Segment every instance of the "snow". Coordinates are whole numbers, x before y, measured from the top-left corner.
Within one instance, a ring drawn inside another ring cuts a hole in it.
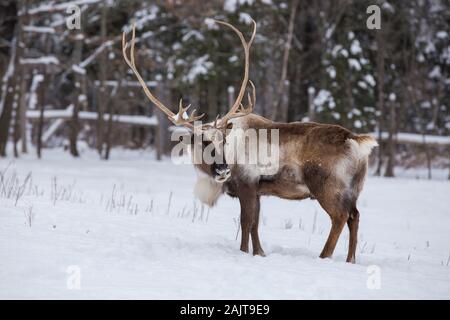
[[[178,113],[172,116],[173,121],[178,122],[179,120],[179,115]],[[188,114],[186,113],[188,112],[183,112],[182,117],[183,120],[188,120],[189,118]]]
[[[56,11],[62,11],[75,6],[81,7],[81,6],[93,4],[100,2],[102,0],[79,0],[75,1],[70,1],[63,3],[53,4],[55,3],[46,3],[30,9],[27,12],[27,14],[32,15],[43,13],[46,13]]]
[[[236,62],[240,59],[235,55],[234,55],[229,58],[228,59],[229,62],[232,63]]]
[[[141,84],[137,81],[135,81],[121,80],[121,85],[127,87],[141,87]],[[119,81],[115,80],[108,80],[103,83],[107,86],[117,87],[119,85]],[[157,86],[157,82],[155,81],[145,81],[146,85],[150,88],[153,88]],[[96,80],[94,82],[96,86],[100,86],[102,81]]]
[[[42,142],[45,143],[49,140],[52,135],[64,124],[65,120],[66,119],[55,119],[57,120],[53,121],[43,133],[42,136]],[[71,113],[73,110],[73,106],[72,104],[68,106],[67,111]]]
[[[208,61],[210,55],[206,54],[201,57],[197,58],[193,63],[193,64],[188,73],[188,74],[183,77],[184,81],[186,81],[190,83],[193,83],[196,78],[200,75],[204,75],[208,74],[209,70],[213,67],[213,63],[210,61]]]
[[[159,12],[159,8],[155,5],[151,5],[149,8],[145,8],[136,12],[135,15],[136,18],[135,23],[137,29],[140,30],[144,28],[148,21],[149,22],[155,20],[157,17]],[[123,31],[127,32],[127,33],[131,31],[131,26],[124,26]]]
[[[331,95],[332,94],[328,91],[327,90],[321,89],[318,93],[314,100],[314,105],[318,106],[322,106],[329,98]]]
[[[429,78],[435,79],[439,79],[441,77],[441,73],[440,66],[434,66],[432,70],[429,74],[428,73]]]
[[[336,105],[332,95],[330,91],[323,89],[321,89],[317,94],[313,101],[314,105],[319,108],[316,110],[320,113],[325,105],[326,103],[330,109],[334,109]]]
[[[358,60],[354,59],[355,58],[351,58],[349,59],[348,60],[349,66],[356,70],[356,71],[360,71],[361,70],[361,66]]]
[[[85,153],[81,159],[74,159],[58,150],[45,150],[41,162],[30,156],[16,160],[0,159],[0,169],[6,179],[16,174],[21,184],[30,171],[31,176],[20,200],[0,192],[0,298],[52,298],[65,299],[114,298],[267,299],[352,299],[447,299],[450,294],[450,268],[449,264],[450,222],[448,199],[450,188],[448,181],[397,178],[393,179],[369,177],[359,201],[361,218],[356,265],[345,263],[348,233],[345,228],[332,259],[319,260],[318,255],[325,242],[330,225],[328,217],[314,200],[288,201],[275,198],[262,198],[260,234],[267,257],[256,257],[239,252],[239,234],[236,238],[239,209],[238,201],[227,197],[220,200],[218,206],[209,211],[193,200],[192,195],[195,173],[190,165],[174,165],[168,160],[157,162],[149,152],[114,151],[110,161],[100,161],[93,151]]]
[[[86,70],[78,65],[72,65],[72,70],[77,73],[84,75],[86,74]]]
[[[339,120],[341,117],[339,113],[337,112],[332,112],[332,115],[334,119]]]
[[[344,56],[346,59],[348,56],[349,55],[347,50],[346,49],[342,49],[340,52],[342,56]]]
[[[46,33],[53,34],[55,33],[55,29],[52,27],[34,26],[24,26],[23,29],[23,31],[27,32],[42,33]]]
[[[130,124],[146,126],[156,126],[158,123],[156,116],[148,117],[149,116],[131,115],[113,115],[113,121],[126,124]],[[72,112],[70,108],[64,109],[44,110],[44,119],[70,119],[72,116]],[[80,111],[78,114],[78,118],[84,120],[98,120],[98,113],[94,112],[86,111]],[[27,110],[26,115],[28,119],[39,119],[39,110]],[[110,115],[106,113],[104,115],[104,120],[108,121]],[[78,98],[82,101],[87,98],[85,96],[81,96]]]
[[[228,12],[234,12],[237,10],[237,6],[246,4],[251,5],[253,4],[254,0],[225,0],[224,2],[223,9]]]
[[[44,76],[41,74],[35,74],[33,77],[31,86],[30,91],[30,97],[28,103],[28,109],[30,109],[30,111],[36,109],[36,107],[38,103],[38,98],[36,92],[40,83],[44,80]]]
[[[182,41],[185,42],[191,39],[192,38],[194,38],[199,41],[204,41],[204,37],[199,31],[195,30],[190,30],[182,37]]]
[[[89,56],[77,66],[83,69],[86,68],[89,64],[93,62],[98,55],[105,49],[110,46],[114,45],[114,41],[110,40],[103,43]]]
[[[358,81],[358,86],[364,89],[367,89],[367,84],[363,81]]]
[[[251,17],[248,13],[240,12],[239,15],[239,21],[243,23],[248,25],[252,23],[252,21],[253,21]]]
[[[371,86],[374,87],[376,84],[376,82],[374,78],[371,74],[368,74],[364,76],[364,80]]]
[[[335,70],[334,66],[328,66],[326,70],[331,78],[334,79],[336,76],[336,68]]]
[[[447,32],[442,30],[443,31],[439,31],[436,33],[436,37],[440,39],[446,39],[448,37],[448,33]]]
[[[59,61],[57,57],[53,56],[41,56],[43,57],[35,58],[27,58],[25,59],[21,58],[20,61],[21,64],[41,64],[48,65],[50,64],[59,65]]]
[[[204,22],[208,29],[215,30],[219,29],[218,28],[218,27],[214,19],[208,17],[204,19]]]
[[[332,50],[332,56],[335,58],[341,49],[343,48],[342,45],[338,44],[334,46]]]
[[[362,51],[361,47],[360,42],[356,39],[352,42],[350,50],[353,55],[356,55],[362,52]]]
[[[423,135],[419,134],[411,133],[400,132],[395,135],[396,139],[398,142],[409,143],[416,143],[420,144],[423,143]],[[450,136],[425,135],[425,140],[428,144],[449,145],[450,145]],[[382,139],[387,139],[389,134],[387,133],[389,132],[382,132],[382,136],[381,134]],[[378,132],[373,132],[375,133],[371,133],[376,137],[378,137]]]

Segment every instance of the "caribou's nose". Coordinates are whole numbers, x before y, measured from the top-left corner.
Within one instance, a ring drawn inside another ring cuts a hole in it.
[[[226,176],[230,174],[231,172],[231,170],[227,167],[225,168],[216,168],[215,170],[218,175],[222,176]]]
[[[215,180],[222,183],[226,181],[231,175],[231,169],[226,166],[222,167],[220,167],[215,169],[217,175],[215,178]]]

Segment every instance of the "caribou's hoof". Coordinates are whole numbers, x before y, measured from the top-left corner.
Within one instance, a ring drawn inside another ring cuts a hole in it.
[[[266,256],[263,250],[261,249],[253,251],[253,255],[255,256],[259,255],[258,256],[264,257]]]
[[[240,248],[240,252],[241,251],[245,253],[249,253],[249,249],[247,248]]]
[[[346,261],[348,263],[355,264],[356,263],[355,258],[356,257],[350,257],[352,258],[347,258]]]

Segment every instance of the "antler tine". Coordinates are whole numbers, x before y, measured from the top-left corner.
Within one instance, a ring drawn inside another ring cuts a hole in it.
[[[242,33],[237,28],[230,24],[224,21],[216,20],[217,23],[224,25],[228,27],[234,31],[239,37],[244,48],[245,61],[244,72],[244,76],[239,93],[234,103],[227,114],[222,118],[221,125],[225,126],[228,120],[235,117],[245,115],[250,113],[254,105],[249,101],[250,112],[246,113],[238,113],[243,98],[245,94],[246,88],[249,81],[249,56],[250,48],[253,42],[256,32],[256,22],[252,19],[253,26],[253,30],[252,35],[249,41],[247,42],[244,37]],[[251,84],[254,91],[254,86],[252,82]],[[255,93],[252,94],[255,96]]]
[[[252,112],[256,102],[256,94],[255,87],[252,81],[250,79],[249,82],[251,84],[252,88],[252,95],[249,94],[251,93],[247,93],[247,97],[248,103],[247,107],[246,107],[241,103],[239,107],[239,111],[231,115],[229,119],[236,117],[239,117],[250,114]]]
[[[246,114],[248,114],[252,112],[254,107],[256,104],[256,90],[254,85],[252,81],[250,79],[249,82],[252,88],[252,94],[251,96],[249,92],[247,97],[248,99],[248,107],[244,109],[249,111],[246,111]]]
[[[148,88],[144,80],[138,71],[135,62],[135,56],[134,52],[135,48],[135,31],[136,27],[134,23],[132,29],[132,34],[130,50],[130,57],[127,56],[127,49],[129,44],[126,40],[126,34],[127,33],[123,32],[122,41],[122,50],[123,56],[127,64],[131,69],[134,73],[149,100],[158,108],[164,113],[168,116],[169,120],[176,125],[183,125],[188,127],[193,128],[192,122],[198,120],[204,116],[204,114],[195,117],[196,110],[193,111],[189,117],[186,112],[190,105],[185,108],[182,107],[182,101],[180,98],[179,112],[175,114],[152,94]]]
[[[177,114],[175,117],[179,124],[183,124],[184,122],[188,123],[193,122],[200,119],[204,116],[204,113],[198,116],[194,116],[197,111],[195,108],[188,117],[187,112],[187,110],[191,107],[191,103],[186,107],[182,107],[182,99],[180,99],[179,104],[179,110]]]

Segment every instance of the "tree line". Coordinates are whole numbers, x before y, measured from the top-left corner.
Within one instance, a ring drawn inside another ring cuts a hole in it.
[[[180,98],[206,114],[209,121],[226,112],[242,77],[243,55],[239,42],[233,33],[225,32],[214,23],[213,18],[227,21],[235,25],[245,34],[251,32],[250,17],[257,21],[257,34],[251,53],[250,77],[257,87],[256,113],[278,121],[314,121],[340,124],[356,132],[383,132],[387,134],[377,153],[376,172],[392,177],[399,150],[395,140],[396,133],[404,132],[447,136],[449,131],[449,83],[450,48],[449,39],[450,3],[444,0],[379,1],[353,0],[319,1],[245,0],[179,1],[95,0],[57,1],[21,0],[1,0],[0,5],[0,73],[1,77],[0,124],[0,155],[6,156],[8,141],[12,142],[14,156],[28,152],[28,146],[33,143],[40,157],[43,146],[43,133],[55,124],[44,119],[44,111],[67,109],[71,116],[61,125],[47,144],[60,144],[66,138],[68,151],[74,156],[79,156],[79,141],[97,149],[100,157],[108,159],[112,145],[141,148],[150,145],[168,146],[167,120],[150,106],[122,58],[121,37],[123,31],[129,31],[132,22],[136,23],[138,39],[136,57],[141,72],[159,98],[175,108]],[[160,124],[157,128],[116,124],[112,119],[115,114],[139,115],[158,118]],[[376,4],[380,9],[380,29],[367,28],[368,6]],[[73,12],[69,8],[76,5],[80,12],[79,28],[69,29],[67,22]],[[95,121],[84,121],[78,117],[81,111],[94,111],[98,115]],[[421,149],[430,165],[432,153],[425,140]],[[34,121],[27,121],[28,110],[37,110],[40,116]]]

